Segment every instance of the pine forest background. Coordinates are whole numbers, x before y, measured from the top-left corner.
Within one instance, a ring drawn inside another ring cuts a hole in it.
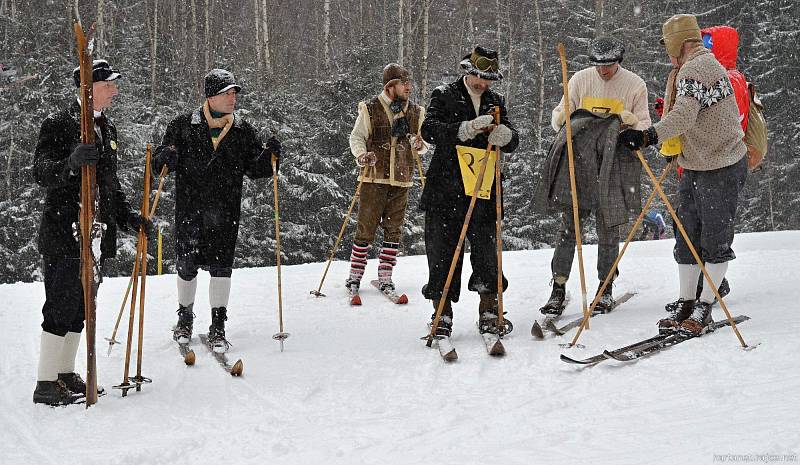
[[[404,64],[414,74],[416,101],[425,106],[433,88],[458,77],[457,63],[476,43],[499,50],[505,79],[495,87],[507,96],[510,118],[520,130],[521,147],[507,158],[505,249],[543,248],[553,241],[557,219],[532,210],[531,198],[545,154],[554,135],[549,125],[550,113],[563,93],[556,42],[565,42],[571,74],[587,66],[587,43],[598,35],[614,35],[626,44],[624,65],[646,79],[651,103],[662,94],[670,62],[658,42],[662,22],[674,13],[695,13],[702,27],[723,24],[734,26],[740,33],[739,69],[760,88],[770,132],[770,152],[764,169],[750,176],[740,206],[738,232],[800,229],[800,168],[796,154],[800,131],[798,98],[800,2],[789,0],[357,0],[0,0],[0,62],[6,70],[0,77],[0,283],[41,279],[35,239],[45,191],[33,182],[32,159],[40,124],[48,114],[65,106],[76,95],[70,73],[77,64],[72,25],[78,15],[85,25],[96,21],[96,57],[104,57],[125,76],[109,114],[119,126],[120,178],[132,204],[141,204],[145,143],[158,144],[168,121],[201,105],[202,77],[209,68],[222,67],[233,71],[244,88],[236,106],[255,126],[276,134],[285,146],[280,178],[283,260],[288,264],[326,260],[356,187],[356,168],[348,149],[348,137],[356,116],[356,103],[381,91],[381,67],[392,61]],[[275,261],[271,180],[247,181],[235,267],[274,265]],[[405,254],[424,254],[423,218],[416,206],[421,189],[413,187],[402,247]],[[172,179],[168,179],[157,217],[164,234],[165,271],[174,271]],[[130,274],[135,239],[123,233],[119,257],[107,265],[107,275]],[[337,257],[346,260],[353,228],[351,223]],[[656,172],[665,164],[654,152],[648,155]],[[644,195],[650,192],[649,181],[643,177]],[[667,183],[667,192],[675,190],[674,177]]]

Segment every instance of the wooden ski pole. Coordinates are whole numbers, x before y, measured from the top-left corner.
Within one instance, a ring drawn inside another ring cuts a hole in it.
[[[419,175],[422,188],[424,189],[426,179],[424,169],[418,151],[414,148],[414,144],[411,141],[412,134],[407,134],[407,137],[409,141],[411,148],[412,155],[415,161]],[[416,137],[422,137],[418,133]]]
[[[159,182],[158,186],[153,202],[152,206],[149,212],[148,219],[152,220],[156,210],[166,177],[168,174],[168,167],[164,164],[160,173],[159,178]]]
[[[359,197],[364,178],[366,177],[368,166],[364,166],[362,169],[359,182],[341,227],[336,241],[332,249],[319,285],[317,290],[311,290],[310,293],[318,297],[325,297],[325,294],[320,292],[329,269],[331,263],[339,246],[353,210],[355,204]]]
[[[653,201],[657,193],[655,188],[649,196],[634,224],[629,232],[624,244],[598,292],[593,301],[589,309],[589,314],[591,315],[599,301],[603,293],[615,274],[618,266],[630,243],[637,232]],[[660,186],[671,171],[675,163],[672,159],[664,169],[658,180]],[[584,328],[586,319],[585,316],[573,339],[567,347],[575,346]]]
[[[497,328],[504,328],[503,293],[503,274],[502,253],[503,249],[502,230],[502,202],[501,161],[502,153],[499,147],[496,147],[495,174],[496,216],[496,244],[497,266],[498,271],[497,276],[497,291],[498,307]],[[499,126],[499,113],[495,113],[495,124]],[[499,331],[497,336],[502,338],[502,331]]]
[[[273,335],[273,339],[278,340],[280,344],[280,351],[283,352],[284,348],[284,341],[291,335],[284,331],[284,325],[282,307],[282,290],[281,267],[281,252],[280,229],[280,212],[279,205],[278,182],[277,157],[273,154],[271,159],[273,175],[274,210],[275,220],[276,253],[277,273],[278,309],[279,332]]]
[[[144,317],[145,315],[145,297],[146,283],[148,255],[148,240],[144,226],[140,226],[139,231],[139,239],[141,243],[141,263],[140,267],[141,279],[139,301],[139,319],[137,353],[137,371],[134,381],[136,385],[136,392],[141,391],[141,385],[144,383],[150,383],[151,380],[142,376],[143,349]],[[146,151],[144,185],[144,192],[141,211],[142,216],[149,219],[150,190],[151,170],[151,144],[146,144]]]
[[[81,233],[81,278],[83,290],[87,352],[86,409],[97,402],[97,382],[95,344],[96,319],[95,294],[97,283],[95,272],[95,258],[92,251],[96,186],[96,167],[84,165],[81,169],[81,185],[79,226]],[[81,25],[76,22],[73,26],[76,37],[76,42],[79,61],[81,114],[81,143],[94,145],[95,141],[92,90],[93,86],[92,71],[92,57],[93,47],[88,38],[93,34],[94,24],[90,27],[89,32],[85,35]]]
[[[478,193],[482,185],[488,163],[489,156],[493,147],[490,143],[487,147],[471,197],[470,203],[465,217],[457,244],[451,263],[441,297],[440,297],[435,316],[431,326],[431,330],[426,343],[426,347],[431,347],[437,329],[441,318],[441,314],[447,300],[452,280],[458,261],[477,199]],[[495,107],[492,113],[495,117],[495,121],[499,121],[500,107]]]
[[[135,320],[136,300],[138,289],[138,278],[140,266],[142,250],[142,246],[141,241],[137,241],[136,253],[134,263],[133,281],[130,305],[127,339],[123,378],[120,384],[112,387],[122,390],[122,397],[126,397],[128,389],[135,387],[130,384],[129,377],[130,361],[132,352],[134,325]]]
[[[743,348],[748,348],[727,306],[719,292],[717,286],[720,285],[713,282],[698,253],[685,230],[678,216],[671,203],[658,182],[649,165],[640,150],[635,151],[648,175],[654,184],[654,189],[656,190],[669,211],[676,225],[688,247],[706,279],[706,285],[710,287],[716,297],[740,343]]]
[[[116,321],[114,329],[110,338],[105,338],[109,343],[108,351],[107,355],[110,356],[112,349],[114,344],[118,344],[120,342],[115,339],[124,310],[125,306],[126,306],[134,278],[133,274],[135,269],[135,266],[131,274],[128,284]]]
[[[575,231],[581,290],[581,297],[582,309],[584,314],[585,328],[589,330],[589,325],[588,320],[590,316],[588,312],[584,264],[583,258],[581,232],[577,191],[573,150],[572,143],[572,135],[570,115],[570,104],[567,73],[567,64],[565,47],[563,43],[558,43],[557,48],[561,62],[563,90],[566,137],[569,170],[573,209],[573,222]]]

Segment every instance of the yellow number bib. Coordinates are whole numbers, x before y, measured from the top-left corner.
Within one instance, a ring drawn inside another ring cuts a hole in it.
[[[682,145],[680,140],[680,136],[676,136],[663,142],[660,151],[662,155],[671,157],[679,155],[682,153]]]
[[[486,155],[486,149],[456,145],[456,147],[461,173],[466,195],[471,196],[475,188],[481,165]],[[496,151],[489,152],[489,158],[483,180],[477,195],[479,199],[489,199],[491,194],[491,188],[493,184],[495,171]]]
[[[583,97],[581,101],[581,108],[594,113],[607,113],[621,115],[624,110],[624,105],[622,101],[615,99],[607,98]]]

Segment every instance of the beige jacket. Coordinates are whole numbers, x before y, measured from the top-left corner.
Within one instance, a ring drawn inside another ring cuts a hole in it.
[[[570,102],[570,113],[579,108],[584,108],[590,111],[594,111],[588,103],[590,98],[601,99],[613,99],[621,102],[624,110],[619,112],[624,124],[632,125],[635,129],[644,130],[652,125],[649,113],[647,88],[644,80],[634,73],[620,66],[616,74],[608,81],[604,81],[593,66],[577,72],[570,78],[568,83]],[[562,96],[558,105],[552,110],[551,123],[554,130],[558,132],[565,120],[564,111],[564,100]]]

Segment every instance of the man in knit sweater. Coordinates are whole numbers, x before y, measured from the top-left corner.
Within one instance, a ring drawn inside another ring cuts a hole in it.
[[[685,170],[679,185],[679,205],[677,213],[690,239],[700,254],[716,288],[725,276],[729,261],[735,258],[732,246],[738,197],[747,177],[746,148],[739,119],[739,113],[733,90],[725,69],[703,45],[700,30],[695,17],[691,15],[675,15],[662,26],[663,43],[675,69],[667,83],[665,113],[661,121],[645,130],[628,129],[620,134],[620,141],[632,149],[637,149],[676,137],[680,140],[679,165]],[[703,333],[711,321],[711,306],[715,296],[711,286],[705,286],[699,298],[695,299],[696,284],[701,271],[683,238],[679,236],[676,240],[674,254],[679,270],[681,305],[666,319],[659,322],[660,329],[665,332],[676,328],[689,334],[698,335]]]
[[[575,73],[569,81],[570,112],[580,109],[602,114],[617,114],[621,119],[624,127],[644,129],[651,125],[646,85],[642,78],[621,66],[625,47],[618,41],[609,37],[599,37],[590,44],[589,61],[593,66]],[[556,246],[551,264],[553,290],[549,299],[540,310],[543,314],[559,315],[564,310],[566,281],[569,277],[575,253],[575,235],[572,211],[571,206],[561,212],[561,225],[557,233]],[[619,252],[619,227],[610,223],[599,208],[593,211],[587,206],[578,206],[582,225],[591,213],[595,214],[599,248],[597,266],[598,278],[602,284]],[[552,128],[558,132],[565,121],[563,97],[552,113]],[[610,283],[595,308],[601,312],[609,311],[613,306],[612,287]],[[579,185],[578,189],[587,188]]]
[[[394,294],[392,275],[396,262],[408,199],[408,190],[413,184],[414,156],[425,152],[427,148],[419,134],[425,115],[425,108],[409,102],[412,86],[409,72],[399,64],[391,63],[383,69],[383,88],[380,94],[367,101],[359,103],[357,119],[349,139],[351,151],[357,164],[363,170],[359,180],[363,180],[360,195],[357,231],[352,245],[350,274],[345,284],[351,295],[351,304],[360,305],[360,299],[357,295],[366,264],[369,246],[374,241],[377,228],[381,226],[384,233],[383,242],[379,255],[378,275],[381,291]]]

